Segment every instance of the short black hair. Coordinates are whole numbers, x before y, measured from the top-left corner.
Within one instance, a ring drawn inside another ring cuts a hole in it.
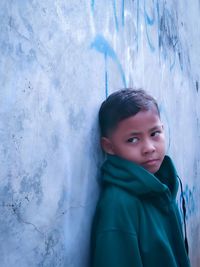
[[[110,95],[102,104],[99,111],[99,123],[102,137],[106,137],[117,127],[118,123],[124,119],[128,118],[135,115],[140,111],[146,111],[154,107],[160,116],[158,105],[155,99],[151,96],[141,89],[126,88],[115,92]]]

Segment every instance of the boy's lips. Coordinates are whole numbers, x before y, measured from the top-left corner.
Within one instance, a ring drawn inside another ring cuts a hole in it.
[[[158,164],[159,160],[160,159],[150,159],[146,161],[141,165],[146,166],[153,166],[157,164]]]

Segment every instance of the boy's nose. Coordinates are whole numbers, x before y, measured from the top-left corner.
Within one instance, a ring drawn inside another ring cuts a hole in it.
[[[143,145],[143,149],[142,150],[143,154],[150,154],[154,152],[155,151],[155,147],[153,143],[150,141],[145,141],[145,143]]]

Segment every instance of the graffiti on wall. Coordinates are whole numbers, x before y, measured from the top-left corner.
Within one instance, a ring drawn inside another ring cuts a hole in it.
[[[184,69],[184,59],[187,59],[187,54],[185,50],[183,58],[183,49],[179,35],[179,27],[183,26],[183,22],[179,25],[176,7],[172,8],[168,6],[166,2],[155,0],[153,0],[147,5],[146,1],[142,1],[136,0],[133,4],[132,14],[136,19],[133,35],[134,35],[135,44],[133,44],[133,48],[137,53],[141,46],[142,38],[143,34],[145,37],[144,41],[151,52],[155,54],[159,61],[163,60],[165,61],[171,72],[177,63],[181,71]],[[91,43],[91,48],[93,48],[104,56],[105,64],[105,69],[104,73],[105,77],[105,94],[108,95],[109,87],[108,76],[109,78],[109,71],[107,62],[110,58],[116,64],[122,80],[123,86],[127,86],[126,76],[122,65],[116,51],[113,47],[111,42],[103,32],[98,32]],[[125,3],[123,0],[117,5],[118,1],[112,0],[110,6],[112,10],[113,18],[116,34],[119,35],[123,33],[126,22]],[[95,0],[91,0],[91,11],[93,19],[97,19],[95,16],[95,8],[97,8],[96,2]]]
[[[108,96],[109,86],[109,79],[108,60],[111,59],[117,66],[124,87],[127,87],[127,84],[124,70],[117,53],[103,33],[97,33],[94,39],[91,43],[91,48],[102,54],[104,56],[105,64],[105,71],[104,69],[105,77],[105,93],[106,97]],[[120,19],[117,10],[116,1],[114,0],[112,2],[113,15],[114,17],[115,30],[118,34],[119,32],[119,22],[121,18],[121,23],[122,29],[124,26],[124,0],[121,1],[121,12]],[[94,21],[95,19],[95,14],[94,16],[95,10],[95,0],[91,0],[91,10]]]
[[[126,80],[124,71],[119,59],[116,53],[103,36],[99,35],[97,35],[91,45],[91,48],[93,48],[97,51],[103,54],[105,59],[105,86],[106,96],[108,96],[108,75],[107,62],[108,58],[112,59],[115,63],[117,66],[121,77],[123,82],[124,87],[126,87]]]
[[[184,190],[182,194],[180,194],[179,200],[179,204],[178,202],[181,211],[183,214],[182,207],[182,197],[184,197],[186,206],[186,220],[188,220],[194,213],[197,207],[195,207],[195,201],[194,197],[195,191],[194,185],[191,189],[188,184],[186,184]]]

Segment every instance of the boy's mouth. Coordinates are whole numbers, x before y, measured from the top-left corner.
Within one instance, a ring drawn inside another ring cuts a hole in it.
[[[146,161],[141,165],[146,166],[153,166],[158,164],[159,163],[159,159],[150,159]]]
[[[160,159],[151,159],[146,161],[142,164],[143,168],[144,168],[150,172],[153,173],[155,173],[159,170],[161,163]]]

